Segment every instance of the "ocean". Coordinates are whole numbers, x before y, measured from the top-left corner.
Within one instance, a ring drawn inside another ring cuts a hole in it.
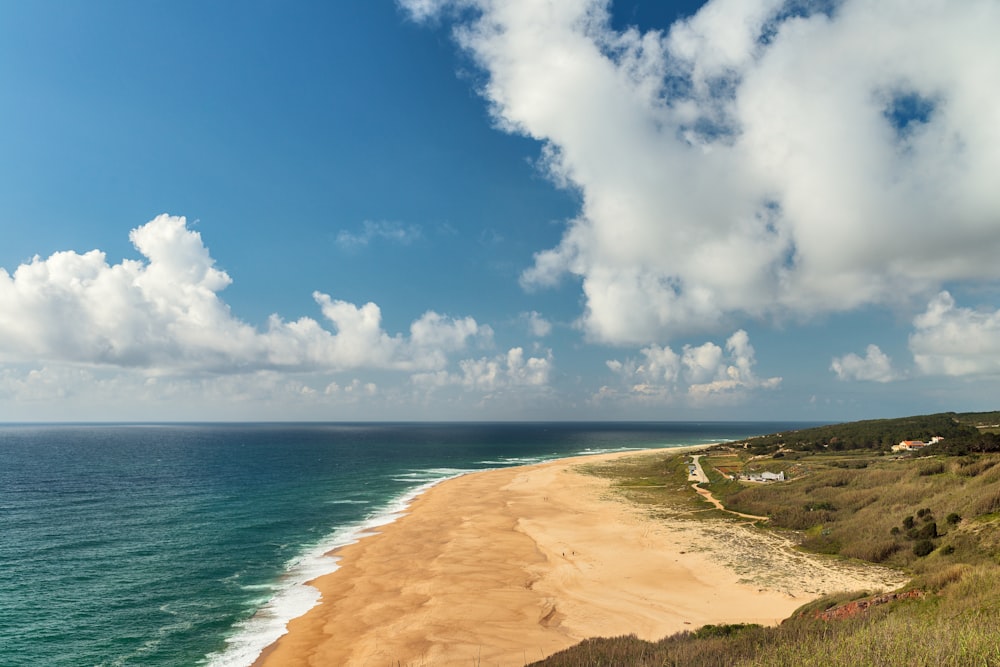
[[[171,666],[244,667],[283,633],[286,622],[313,607],[319,594],[304,582],[337,568],[329,550],[356,540],[396,518],[419,492],[442,480],[468,471],[532,463],[571,455],[724,441],[806,426],[779,422],[619,423],[409,423],[0,425],[0,666]]]

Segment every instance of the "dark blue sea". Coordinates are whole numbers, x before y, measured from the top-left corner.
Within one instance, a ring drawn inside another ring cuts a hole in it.
[[[319,594],[304,582],[337,568],[327,553],[393,520],[417,494],[435,483],[467,471],[531,463],[570,455],[722,441],[805,426],[785,423],[674,423],[330,424],[0,425],[0,665],[63,666],[246,666],[284,631],[286,622],[314,606]]]

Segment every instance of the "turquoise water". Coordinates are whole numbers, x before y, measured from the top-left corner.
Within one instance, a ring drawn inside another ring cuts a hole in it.
[[[303,613],[316,602],[317,592],[303,583],[337,567],[326,553],[395,518],[415,495],[431,484],[466,471],[535,462],[574,454],[730,440],[794,427],[786,423],[411,424],[12,425],[0,427],[0,665],[95,666],[245,666],[282,633],[287,620]]]

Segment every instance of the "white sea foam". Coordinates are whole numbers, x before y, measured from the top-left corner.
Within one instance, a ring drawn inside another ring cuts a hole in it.
[[[324,540],[310,548],[286,565],[286,574],[279,583],[271,585],[276,591],[253,617],[237,625],[224,650],[207,656],[203,662],[206,667],[249,667],[265,649],[286,633],[288,622],[306,613],[319,602],[320,592],[307,583],[320,576],[336,571],[338,559],[329,555],[334,549],[354,543],[363,538],[377,533],[378,528],[394,521],[404,514],[413,500],[428,489],[443,481],[473,471],[466,469],[448,468],[411,469],[395,476],[394,481],[418,485],[383,506],[360,523],[338,529]],[[479,464],[494,467],[506,467],[544,462],[567,456],[565,453],[538,456],[516,457],[502,457],[495,460],[480,461]],[[608,453],[646,449],[640,448],[592,448],[579,452],[580,455]],[[339,500],[330,503],[360,502]]]
[[[482,460],[478,462],[483,465],[504,467],[537,464],[569,457],[635,451],[642,451],[648,449],[655,449],[656,445],[647,447],[586,448],[576,453],[566,454],[567,453],[518,457],[514,456],[508,457],[500,457],[496,459]],[[665,445],[662,447],[669,447],[673,445]]]
[[[415,469],[401,473],[394,477],[392,481],[402,482],[421,483],[434,482],[468,472],[468,470],[457,469],[453,468],[433,468],[429,469]]]
[[[307,582],[338,569],[338,558],[328,555],[331,551],[377,533],[377,529],[394,521],[404,514],[413,500],[428,489],[444,480],[470,472],[462,469],[438,468],[408,473],[405,480],[420,484],[393,500],[361,522],[341,528],[288,563],[284,577],[274,587],[276,591],[253,617],[237,625],[233,634],[226,640],[227,646],[220,652],[209,654],[201,663],[207,667],[249,667],[264,650],[286,633],[288,622],[306,613],[320,601],[320,592]]]

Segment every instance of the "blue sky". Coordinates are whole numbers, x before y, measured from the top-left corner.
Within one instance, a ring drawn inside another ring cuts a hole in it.
[[[685,2],[566,0],[409,0],[349,3],[44,1],[0,4],[0,370],[0,420],[741,419],[839,420],[937,411],[994,409],[1000,375],[1000,213],[999,50],[1000,6],[987,0],[953,2],[724,0]]]

